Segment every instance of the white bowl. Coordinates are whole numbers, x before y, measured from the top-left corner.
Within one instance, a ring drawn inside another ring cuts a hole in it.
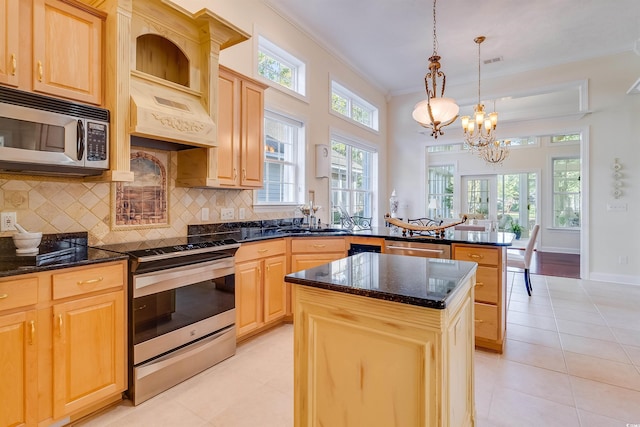
[[[12,236],[14,244],[16,247],[16,253],[30,253],[38,251],[38,247],[41,242],[42,236],[42,232],[37,232],[33,233],[32,232],[28,233],[17,233]]]

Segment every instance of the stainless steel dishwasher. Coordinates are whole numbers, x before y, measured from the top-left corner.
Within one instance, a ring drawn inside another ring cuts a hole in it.
[[[389,254],[393,254],[413,256],[433,258],[451,259],[451,248],[449,244],[433,243],[428,242],[385,240],[385,253]]]

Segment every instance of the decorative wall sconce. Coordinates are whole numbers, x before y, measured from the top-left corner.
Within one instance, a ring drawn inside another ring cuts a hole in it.
[[[623,180],[622,182],[623,175],[621,171],[622,169],[622,164],[618,162],[618,158],[615,158],[612,167],[613,171],[613,179],[614,177],[613,186],[613,195],[616,199],[620,198],[623,194],[622,188],[623,186]]]

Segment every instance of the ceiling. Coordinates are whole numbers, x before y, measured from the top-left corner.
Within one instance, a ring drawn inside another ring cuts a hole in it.
[[[477,46],[472,39],[482,34],[488,39],[481,45],[482,78],[502,76],[533,69],[621,52],[635,50],[640,56],[640,0],[489,0],[481,2],[468,0],[440,0],[436,10],[437,50],[449,85],[477,80]],[[429,0],[264,0],[278,12],[288,18],[333,53],[364,75],[384,92],[392,95],[424,90],[423,80],[433,48],[433,2]],[[484,64],[485,60],[501,57],[500,61]]]

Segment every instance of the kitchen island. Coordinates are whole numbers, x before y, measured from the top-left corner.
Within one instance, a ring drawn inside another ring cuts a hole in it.
[[[371,253],[362,253],[313,268],[286,275],[285,281],[293,284],[294,342],[294,412],[295,426],[468,426],[474,424],[473,355],[474,345],[473,288],[477,264],[469,262]]]

